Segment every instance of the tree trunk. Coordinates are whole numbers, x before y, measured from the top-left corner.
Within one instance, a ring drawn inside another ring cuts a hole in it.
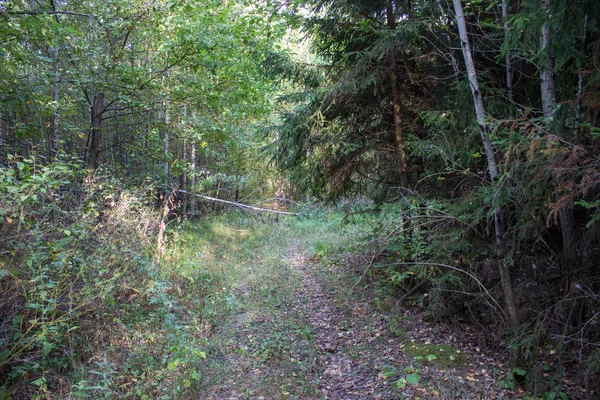
[[[161,194],[159,200],[163,201],[162,202],[162,212],[160,218],[158,222],[159,230],[157,236],[156,261],[156,265],[159,266],[162,258],[164,256],[166,249],[166,240],[165,236],[166,222],[170,211],[173,204],[173,197],[174,193],[172,192],[164,195]]]
[[[581,121],[581,112],[583,99],[584,79],[584,74],[582,70],[583,66],[583,62],[580,60],[578,63],[578,89],[577,94],[576,117],[576,130],[577,135],[579,132]],[[587,38],[587,30],[589,19],[587,12],[584,18],[584,22],[582,42],[582,53],[585,54]]]
[[[88,144],[87,159],[87,168],[90,173],[96,170],[98,166],[98,161],[100,153],[101,135],[101,129],[102,115],[104,103],[104,93],[99,93],[94,98],[91,107],[91,127]]]
[[[187,138],[183,138],[182,151],[182,160],[185,164],[188,160],[188,153],[187,144],[188,140]],[[188,178],[186,173],[184,172],[182,175],[181,183],[181,187],[186,190],[190,189],[187,186],[188,182]],[[184,214],[188,212],[189,206],[189,197],[187,194],[185,197],[184,195],[183,206],[183,210]]]
[[[477,120],[486,155],[490,178],[493,187],[497,186],[497,180],[498,170],[495,158],[493,145],[488,134],[483,97],[478,85],[477,75],[470,47],[468,35],[461,0],[453,0],[459,32],[461,42],[461,46],[467,71],[468,78],[472,93]],[[510,269],[503,261],[505,254],[504,237],[504,225],[502,209],[499,207],[494,210],[494,218],[496,246],[498,260],[497,261],[507,309],[510,321],[512,327],[518,327],[520,323],[510,274]]]
[[[541,29],[540,46],[543,57],[540,67],[540,84],[543,112],[548,130],[552,130],[552,121],[554,118],[557,102],[557,98],[555,82],[554,57],[550,45],[550,15],[548,15]],[[576,234],[574,228],[575,224],[572,204],[565,204],[558,212],[563,245],[562,259],[563,265],[567,271],[575,268],[577,256],[575,244],[575,238]],[[558,175],[555,182],[557,194],[556,199],[558,202],[559,196],[558,192],[563,185],[563,179],[558,171]],[[544,13],[548,13],[550,5],[550,0],[541,0],[542,9]]]
[[[1,109],[0,111],[0,151],[2,151],[2,147],[4,144],[4,138],[6,137],[5,126],[4,118]]]
[[[170,175],[169,162],[170,132],[169,133],[170,115],[170,104],[168,98],[165,104],[165,116],[164,121],[165,125],[164,136],[164,156],[165,160],[164,164],[165,186],[169,186],[169,173]]]
[[[541,92],[543,115],[549,122],[554,116],[554,112],[557,103],[554,72],[554,59],[549,45],[550,41],[550,22],[548,17],[542,26],[541,31],[540,47],[543,59],[540,65]],[[546,13],[550,5],[550,0],[541,0],[542,9]]]
[[[196,184],[196,145],[195,140],[191,140],[191,152],[190,156],[191,166],[191,181],[190,179],[191,186],[192,191]],[[196,199],[191,197],[190,202],[190,214],[194,214],[196,211]]]
[[[399,83],[397,67],[396,54],[394,50],[389,51],[390,65],[390,70],[391,88],[393,100],[393,113],[395,136],[395,143],[400,158],[399,162],[400,186],[403,187],[407,187],[408,185],[407,158],[404,143],[404,138],[402,126],[401,105],[399,89]],[[387,24],[390,29],[395,29],[396,25],[394,13],[393,0],[388,0],[387,7]]]
[[[507,93],[509,101],[513,104],[514,103],[513,88],[513,71],[510,50],[507,50],[505,56],[506,83],[507,87]],[[502,0],[502,10],[503,24],[505,35],[505,41],[507,41],[509,33],[508,18],[508,0]]]
[[[50,148],[50,154],[52,158],[58,156],[59,140],[60,113],[59,104],[59,57],[59,52],[58,43],[55,43],[53,53],[53,80],[54,78],[53,87],[53,96],[52,100],[55,108],[53,120],[51,133]]]

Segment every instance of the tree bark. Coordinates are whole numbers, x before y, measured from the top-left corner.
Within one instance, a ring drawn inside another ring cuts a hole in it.
[[[506,78],[507,92],[508,98],[511,103],[514,103],[513,88],[513,72],[511,55],[510,50],[507,50],[505,56],[505,64]],[[508,0],[502,0],[502,12],[503,24],[505,35],[505,41],[507,41],[509,33],[508,18]]]
[[[168,98],[165,104],[165,116],[164,121],[165,125],[164,136],[164,154],[165,160],[164,164],[165,184],[167,187],[169,184],[169,177],[170,173],[169,162],[170,135],[169,129],[170,119],[170,104]]]
[[[540,67],[540,84],[543,112],[546,122],[547,129],[551,131],[557,103],[557,98],[555,81],[554,58],[550,44],[550,29],[551,15],[548,14],[550,7],[550,0],[541,0],[542,11],[547,14],[546,19],[541,29],[540,40],[540,46],[543,57]],[[576,234],[574,228],[575,224],[572,204],[567,204],[562,206],[558,213],[563,245],[562,260],[563,265],[567,271],[572,270],[576,264],[577,256],[575,244],[576,242],[575,238]],[[564,182],[558,170],[555,183],[557,192],[555,200],[559,200],[559,192]]]
[[[184,190],[180,190],[180,192],[184,193],[207,200],[223,204],[227,204],[246,209],[253,210],[261,212],[266,212],[275,214],[280,215],[285,215],[296,216],[299,214],[289,212],[281,211],[259,207],[247,205],[245,204],[213,197],[192,193],[190,193]]]
[[[495,158],[493,145],[488,134],[488,129],[485,117],[485,111],[483,97],[478,85],[477,75],[470,47],[468,35],[461,0],[453,0],[459,32],[461,42],[461,46],[467,71],[467,75],[471,89],[478,124],[486,155],[491,183],[496,192],[498,170]],[[520,324],[509,268],[503,261],[505,255],[503,210],[498,206],[494,211],[494,219],[496,246],[498,260],[497,261],[507,309],[511,325],[515,328]]]
[[[577,94],[576,117],[576,130],[577,135],[579,132],[581,121],[581,112],[583,100],[584,78],[584,74],[582,70],[583,66],[583,62],[580,60],[578,64],[578,89]],[[585,54],[587,38],[587,30],[589,19],[587,12],[584,18],[584,23],[582,41],[582,53]]]
[[[191,152],[190,156],[191,166],[191,175],[190,184],[192,191],[195,187],[196,183],[196,145],[195,140],[191,139]],[[190,214],[194,214],[196,211],[196,201],[193,197],[190,200]]]
[[[551,53],[550,44],[550,18],[549,15],[543,24],[541,29],[540,46],[543,59],[540,65],[541,93],[543,115],[549,122],[554,116],[554,111],[556,107],[557,101],[555,85],[554,68],[554,58]],[[550,0],[541,0],[542,10],[543,12],[547,12],[550,5]]]
[[[169,157],[170,135],[169,129],[170,119],[170,100],[167,92],[166,97],[164,104],[164,125],[165,123],[163,148],[164,154],[164,171],[165,187],[169,187],[169,177],[170,173],[169,164]],[[163,89],[166,93],[168,90],[168,75],[164,74],[162,82]]]
[[[51,157],[55,157],[58,155],[59,145],[59,132],[60,120],[59,97],[59,52],[58,43],[55,43],[53,51],[53,80],[54,78],[53,86],[53,98],[52,98],[55,109],[54,114],[52,125],[50,145],[50,153]]]
[[[102,115],[104,104],[104,93],[99,93],[93,98],[93,102],[91,106],[91,127],[90,131],[87,155],[87,168],[90,173],[97,169],[100,152],[101,134],[102,133],[101,129]]]
[[[4,118],[2,112],[2,110],[0,110],[0,151],[4,143],[4,138],[6,137],[5,126]]]
[[[185,164],[188,160],[188,153],[187,144],[188,140],[187,138],[183,138],[182,149],[182,160]],[[181,187],[185,189],[188,189],[187,184],[188,186],[188,178],[186,173],[182,173],[181,183]],[[186,214],[189,208],[189,196],[185,196],[183,202],[183,212]]]
[[[399,83],[397,67],[396,54],[395,50],[390,50],[389,54],[390,62],[390,73],[391,87],[393,102],[393,112],[395,139],[396,147],[400,158],[399,162],[400,186],[403,187],[407,187],[408,185],[407,158],[404,143],[404,138],[402,126],[401,103],[399,89]],[[388,0],[387,7],[387,20],[388,28],[395,29],[396,25],[394,11],[393,0]]]

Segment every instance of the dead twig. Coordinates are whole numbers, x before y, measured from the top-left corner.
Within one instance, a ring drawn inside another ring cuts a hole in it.
[[[267,212],[280,215],[284,215],[297,216],[297,213],[286,212],[270,209],[252,206],[237,202],[225,200],[203,195],[193,193],[183,190],[179,190],[179,192],[198,197],[206,200],[218,202],[238,207],[244,209],[249,209],[261,212]]]

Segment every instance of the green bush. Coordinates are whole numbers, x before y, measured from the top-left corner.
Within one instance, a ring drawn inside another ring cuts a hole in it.
[[[42,164],[35,157],[21,158],[10,156],[8,167],[0,167],[0,313],[0,381],[4,382],[1,390],[7,395],[18,393],[30,397],[44,397],[46,393],[69,392],[72,386],[66,379],[77,365],[87,364],[82,357],[96,353],[94,347],[106,345],[111,333],[101,331],[107,327],[106,316],[118,312],[124,302],[129,301],[129,292],[139,279],[135,274],[149,256],[157,218],[144,203],[145,190],[134,192],[123,189],[118,181],[97,178],[94,184],[83,184],[87,177],[74,160],[60,159],[48,164]],[[102,377],[96,374],[96,385]]]

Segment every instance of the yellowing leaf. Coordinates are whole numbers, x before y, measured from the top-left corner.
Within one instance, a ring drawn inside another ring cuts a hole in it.
[[[179,363],[178,359],[173,361],[168,364],[168,370],[172,371],[173,370],[176,368]]]

